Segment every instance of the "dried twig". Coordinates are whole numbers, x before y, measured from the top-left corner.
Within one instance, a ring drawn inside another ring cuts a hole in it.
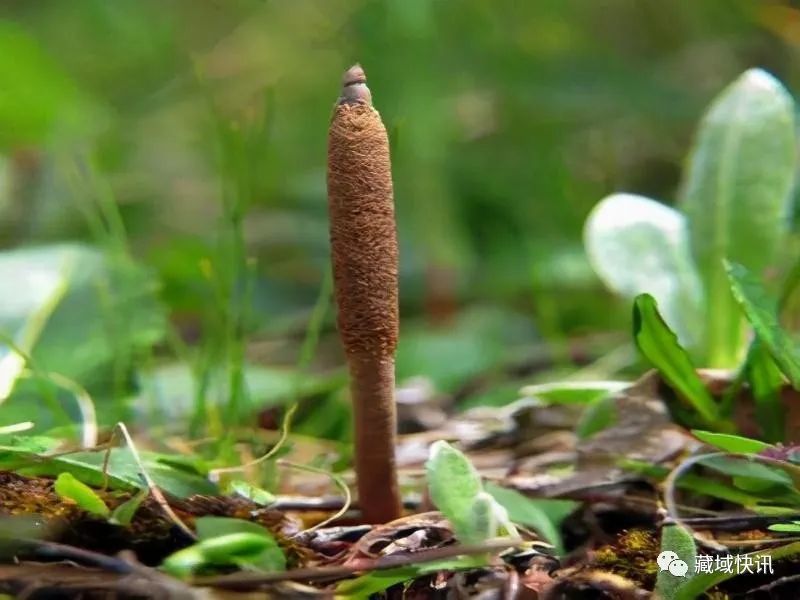
[[[351,495],[348,485],[339,477],[331,472],[306,465],[302,465],[284,460],[278,460],[279,465],[299,470],[326,475],[340,488],[344,496],[344,500],[340,509],[334,514],[317,524],[311,527],[297,533],[294,537],[302,535],[323,527],[335,521],[347,512],[351,503]]]
[[[104,487],[107,486],[107,481],[108,465],[113,447],[114,437],[118,431],[123,436],[132,456],[138,467],[141,475],[154,499],[168,518],[192,540],[196,540],[197,536],[177,515],[172,509],[161,491],[152,479],[145,468],[127,428],[123,422],[118,422],[112,431],[111,440],[109,440],[107,451],[104,460],[102,470],[104,478]]]

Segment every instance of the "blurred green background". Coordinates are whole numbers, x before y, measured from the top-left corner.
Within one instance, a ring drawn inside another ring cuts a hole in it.
[[[629,364],[629,304],[605,292],[585,259],[580,233],[588,211],[608,192],[631,191],[672,202],[695,125],[712,96],[748,67],[763,66],[795,91],[799,83],[800,12],[789,3],[746,0],[534,0],[523,2],[420,0],[6,0],[0,9],[0,274],[3,279],[0,319],[7,340],[31,355],[28,377],[17,381],[10,350],[0,362],[0,389],[13,387],[0,411],[0,424],[31,420],[42,430],[70,423],[76,416],[67,399],[61,414],[53,408],[62,392],[45,374],[54,371],[89,389],[103,423],[145,414],[152,422],[205,433],[259,411],[265,426],[275,425],[267,408],[300,396],[309,400],[298,427],[316,435],[346,439],[348,418],[342,361],[324,284],[329,259],[325,187],[326,131],[343,70],[357,60],[365,67],[376,104],[390,132],[401,252],[402,335],[397,379],[412,398],[436,398],[462,405],[513,401],[520,383],[588,369],[605,376]]]

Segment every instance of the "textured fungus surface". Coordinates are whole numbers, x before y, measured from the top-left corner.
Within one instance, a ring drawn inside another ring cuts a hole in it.
[[[377,111],[364,101],[343,102],[337,105],[329,136],[329,162],[328,183],[331,223],[331,239],[338,314],[338,325],[347,353],[353,355],[389,356],[394,354],[398,333],[398,299],[397,295],[398,257],[388,140],[384,126]]]
[[[364,521],[378,523],[393,520],[401,514],[394,455],[396,422],[394,395],[394,357],[398,334],[398,256],[388,138],[379,114],[372,106],[370,93],[363,70],[357,64],[344,74],[342,91],[330,125],[328,145],[328,188],[334,288],[338,309],[338,327],[348,359],[354,408],[354,422],[359,500]]]

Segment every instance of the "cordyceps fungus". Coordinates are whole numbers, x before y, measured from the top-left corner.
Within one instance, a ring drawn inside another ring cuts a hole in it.
[[[398,334],[398,257],[388,137],[378,112],[374,109],[364,73],[358,64],[345,72],[341,95],[335,108],[329,132],[328,147],[328,189],[334,289],[338,311],[338,327],[349,365],[354,415],[355,455],[358,495],[364,521],[381,524],[401,516],[395,464],[396,419],[394,393],[394,358]]]

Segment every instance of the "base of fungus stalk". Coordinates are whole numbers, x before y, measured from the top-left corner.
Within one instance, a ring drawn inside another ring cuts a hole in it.
[[[394,393],[395,367],[393,357],[351,356],[348,361],[350,369],[354,416],[354,437],[358,498],[363,520],[371,524],[385,523],[401,517],[401,504],[395,467],[396,413]]]

